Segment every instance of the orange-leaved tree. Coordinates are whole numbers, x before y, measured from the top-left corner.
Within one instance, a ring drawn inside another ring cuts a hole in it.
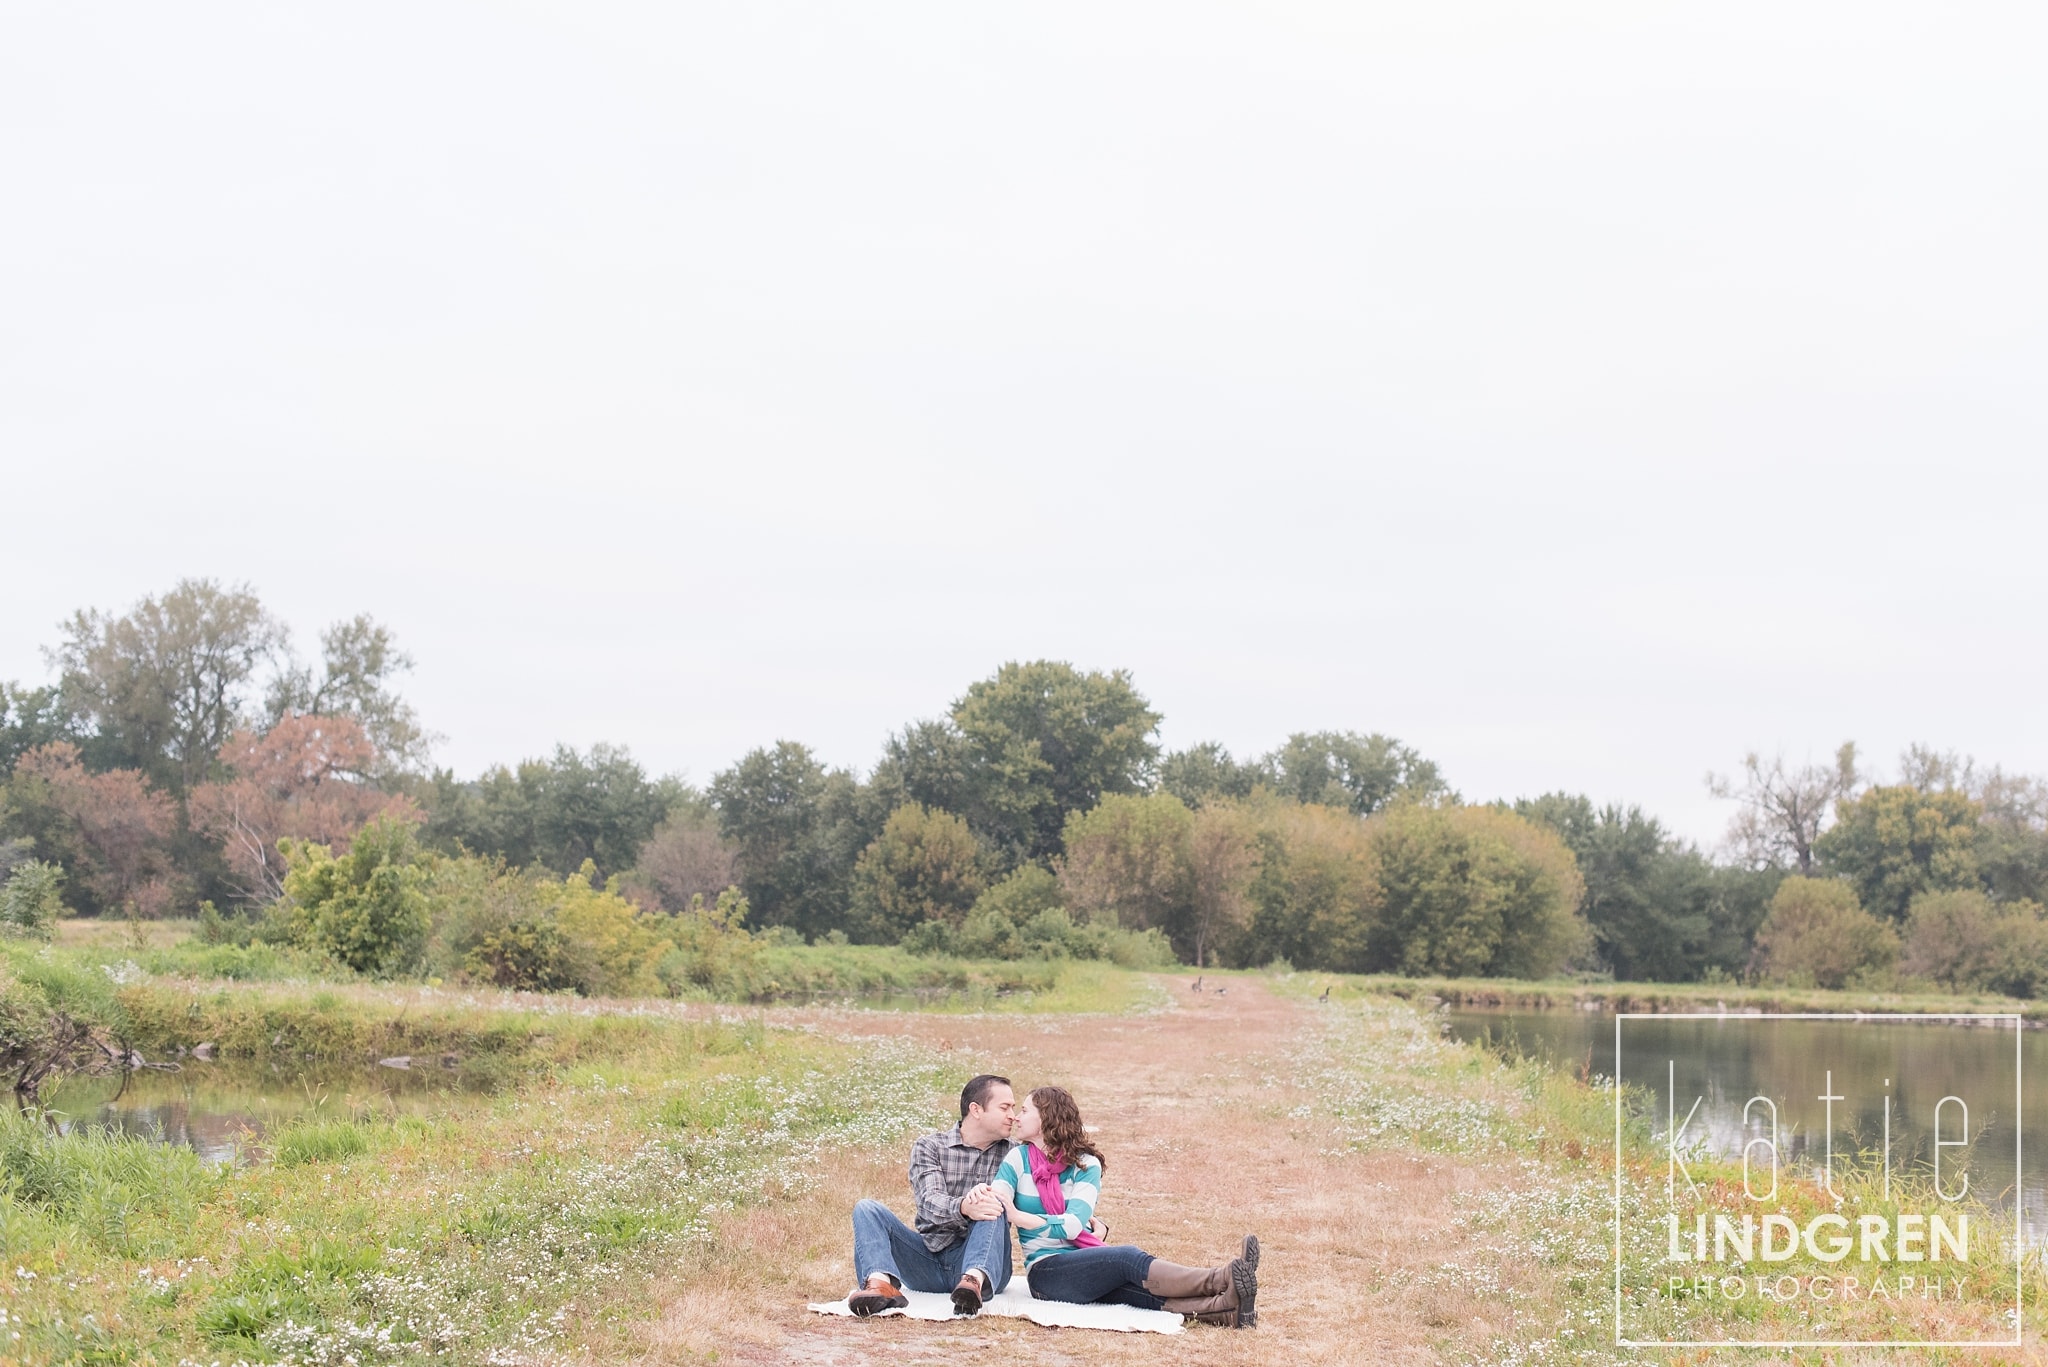
[[[238,730],[220,752],[228,778],[199,785],[190,797],[192,827],[218,842],[241,892],[252,901],[271,901],[282,894],[287,863],[278,846],[287,839],[340,848],[380,813],[415,822],[420,816],[408,799],[380,791],[367,780],[378,757],[360,722],[345,716],[286,715],[264,732]]]
[[[52,838],[74,871],[103,908],[153,916],[162,914],[172,899],[166,845],[176,829],[176,807],[171,797],[149,785],[140,770],[119,769],[93,774],[82,765],[78,746],[58,740],[25,752],[16,767],[15,782],[59,817]]]

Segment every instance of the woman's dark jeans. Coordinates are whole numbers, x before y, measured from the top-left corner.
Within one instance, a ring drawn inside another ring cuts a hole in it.
[[[1120,1304],[1148,1310],[1162,1309],[1162,1301],[1144,1290],[1144,1282],[1155,1258],[1135,1245],[1104,1246],[1078,1248],[1044,1257],[1030,1266],[1026,1278],[1033,1298],[1070,1302]]]

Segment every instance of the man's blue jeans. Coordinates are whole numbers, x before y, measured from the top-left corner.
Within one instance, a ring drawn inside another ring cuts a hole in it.
[[[964,1240],[936,1253],[926,1248],[923,1237],[877,1200],[861,1200],[853,1209],[856,1285],[864,1286],[872,1272],[890,1273],[903,1288],[940,1293],[953,1291],[967,1268],[980,1268],[992,1283],[991,1295],[1003,1291],[1011,1277],[1011,1245],[1008,1222],[1001,1218],[973,1221]]]

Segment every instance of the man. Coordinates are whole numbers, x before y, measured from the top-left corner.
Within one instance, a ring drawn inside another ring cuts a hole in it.
[[[853,1212],[857,1290],[847,1298],[853,1314],[864,1317],[909,1304],[900,1289],[951,1293],[955,1314],[972,1315],[1006,1286],[1011,1274],[1010,1237],[1003,1209],[990,1184],[1008,1151],[1015,1104],[1010,1081],[995,1075],[978,1075],[967,1083],[960,1096],[961,1121],[950,1129],[919,1137],[913,1144],[909,1172],[916,1213],[914,1231],[878,1200],[860,1200]]]
[[[879,1201],[862,1200],[853,1212],[857,1290],[848,1297],[849,1309],[863,1317],[908,1305],[901,1288],[942,1293],[950,1288],[956,1314],[971,1315],[1006,1286],[1012,1273],[1009,1225],[991,1183],[1009,1150],[1015,1103],[1010,1081],[992,1074],[971,1078],[960,1095],[961,1121],[951,1129],[919,1137],[911,1149],[910,1180],[917,1213],[914,1231]],[[1107,1225],[1097,1217],[1088,1226],[1098,1238],[1107,1236]]]

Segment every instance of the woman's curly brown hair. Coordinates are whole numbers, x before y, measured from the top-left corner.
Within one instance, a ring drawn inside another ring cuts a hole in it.
[[[1042,1122],[1041,1146],[1060,1167],[1076,1163],[1084,1155],[1091,1156],[1106,1168],[1106,1161],[1101,1152],[1087,1136],[1076,1102],[1069,1092],[1059,1086],[1045,1086],[1033,1089],[1028,1095]]]

